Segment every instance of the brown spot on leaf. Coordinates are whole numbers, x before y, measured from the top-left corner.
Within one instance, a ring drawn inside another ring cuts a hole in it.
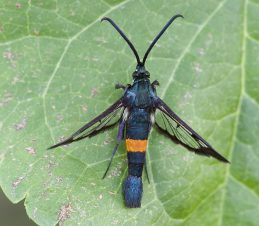
[[[25,177],[23,176],[18,177],[12,184],[12,187],[15,188],[23,181]]]
[[[9,61],[12,65],[13,67],[17,67],[16,66],[15,56],[13,52],[9,50],[8,50],[3,53],[3,57],[8,60],[9,60]]]
[[[56,177],[56,179],[57,183],[61,183],[63,180],[64,179],[60,176]]]
[[[33,155],[37,154],[36,153],[36,149],[32,147],[28,147],[24,149],[30,154]]]
[[[35,36],[39,36],[40,35],[40,31],[39,31],[35,29],[34,28],[33,33]]]
[[[14,58],[14,54],[9,50],[8,50],[4,52],[3,57],[9,60],[15,59]]]
[[[14,126],[17,132],[18,131],[24,129],[26,126],[27,122],[26,118],[23,118],[20,122],[14,125]]]
[[[82,105],[81,107],[83,112],[86,113],[88,109],[87,105]]]
[[[97,88],[92,88],[91,93],[91,97],[95,97],[98,93],[98,92]]]
[[[16,5],[15,5],[17,9],[20,9],[22,7],[21,3],[16,3]]]
[[[72,207],[70,203],[63,205],[60,209],[58,216],[58,220],[60,225],[64,225],[63,224],[68,218],[70,218],[71,214],[73,211]]]

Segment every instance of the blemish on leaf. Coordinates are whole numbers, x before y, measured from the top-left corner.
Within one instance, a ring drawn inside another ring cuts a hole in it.
[[[206,43],[206,47],[208,48],[211,44],[213,41],[213,36],[210,32],[208,35],[208,37]]]
[[[97,37],[96,36],[95,41],[99,42],[103,44],[107,43],[107,40],[103,37]]]
[[[22,7],[21,3],[16,3],[16,5],[15,5],[17,9],[20,9]]]
[[[94,57],[91,59],[95,62],[98,62],[99,60],[99,58],[95,57]]]
[[[192,160],[192,156],[191,155],[187,155],[183,157],[183,161],[188,162],[190,162]]]
[[[95,97],[98,93],[98,92],[97,88],[92,88],[91,93],[91,97]]]
[[[56,179],[57,183],[61,183],[63,180],[64,179],[60,176],[56,177]]]
[[[122,170],[123,166],[122,163],[119,163],[119,165],[113,169],[112,168],[111,173],[109,177],[117,177],[121,175]]]
[[[56,163],[50,160],[48,163],[48,167],[47,165],[48,169],[51,169],[56,166]]]
[[[11,81],[12,85],[14,85],[19,82],[24,82],[24,80],[20,79],[19,76],[15,76],[12,81],[12,83]]]
[[[64,116],[60,114],[59,113],[56,117],[56,119],[59,123],[60,122],[64,119]]]
[[[4,159],[4,154],[2,154],[4,153],[0,154],[0,164]]]
[[[0,107],[2,107],[9,103],[13,98],[11,93],[7,92],[6,92],[0,102]]]
[[[15,56],[13,52],[9,50],[8,50],[3,53],[3,57],[8,60],[9,60],[9,61],[12,65],[13,67],[17,67],[16,66]]]
[[[45,159],[47,159],[47,163],[46,167],[47,171],[49,177],[52,177],[52,171],[55,166],[56,168],[58,164],[52,160],[51,160],[49,156],[44,156]]]
[[[198,49],[199,56],[200,55],[202,56],[205,55],[205,50],[202,48]]]
[[[3,57],[9,60],[15,59],[14,58],[14,54],[9,50],[8,50],[3,53]]]
[[[99,196],[100,201],[102,198],[103,200],[103,195],[101,193]]]
[[[112,137],[109,137],[105,139],[103,143],[105,145],[112,143],[114,140]]]
[[[38,209],[36,206],[33,211],[33,218],[36,218],[36,214]]]
[[[26,118],[23,118],[20,122],[14,125],[14,126],[17,132],[18,131],[24,129],[26,126],[27,122]]]
[[[84,113],[86,113],[88,109],[87,105],[82,105],[81,108]]]
[[[190,104],[190,103],[192,99],[192,94],[190,92],[186,92],[180,100],[179,102],[179,106],[184,107],[186,105]],[[184,113],[183,111],[182,113]]]
[[[196,74],[198,74],[202,72],[202,69],[200,64],[196,62],[196,63],[193,64],[193,69],[195,70]]]
[[[71,8],[70,12],[70,16],[75,16],[76,14]]]
[[[71,217],[71,214],[73,211],[72,207],[70,203],[63,205],[60,209],[58,216],[59,225],[63,225],[64,222]]]
[[[35,29],[34,28],[33,33],[35,36],[39,36],[40,35],[40,31],[39,31]]]
[[[114,220],[110,223],[113,225],[119,225],[119,220],[116,219],[112,219]]]
[[[12,184],[12,187],[15,188],[23,181],[25,177],[23,176],[18,177]]]
[[[36,154],[36,149],[32,147],[26,147],[25,149],[29,154],[34,155]]]
[[[108,140],[104,140],[103,144],[106,145],[110,143]]]

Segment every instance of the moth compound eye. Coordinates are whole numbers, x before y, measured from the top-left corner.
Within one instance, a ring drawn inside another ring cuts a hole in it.
[[[138,73],[137,71],[134,71],[132,75],[134,79],[134,77],[137,77]]]

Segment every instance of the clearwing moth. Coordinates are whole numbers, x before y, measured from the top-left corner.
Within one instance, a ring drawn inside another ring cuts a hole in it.
[[[170,19],[159,33],[154,39],[150,45],[141,61],[137,52],[131,41],[127,37],[124,33],[115,23],[112,19],[105,17],[100,21],[106,21],[110,23],[127,43],[132,51],[136,58],[137,64],[136,68],[132,75],[133,79],[133,83],[128,85],[116,84],[115,88],[124,90],[122,97],[109,107],[102,113],[86,124],[66,139],[48,148],[50,149],[67,144],[86,138],[89,138],[114,127],[118,125],[117,142],[113,150],[111,158],[103,177],[105,177],[110,167],[113,158],[120,143],[125,139],[127,152],[128,164],[128,175],[123,184],[123,193],[126,206],[130,208],[140,207],[143,189],[142,178],[143,166],[147,172],[145,157],[147,142],[150,130],[153,126],[161,133],[170,139],[175,143],[183,146],[188,150],[200,155],[211,156],[222,162],[228,163],[228,160],[220,154],[206,141],[188,125],[162,100],[156,95],[156,88],[159,84],[157,80],[151,83],[149,78],[150,74],[145,68],[145,63],[151,50],[159,39],[175,19],[184,16],[177,14]]]

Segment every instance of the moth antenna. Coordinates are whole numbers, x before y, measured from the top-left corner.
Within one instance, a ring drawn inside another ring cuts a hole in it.
[[[176,18],[180,17],[185,18],[182,15],[178,14],[176,15],[175,15],[170,19],[159,33],[154,39],[147,50],[144,56],[143,61],[143,65],[144,65],[148,56],[148,55],[153,47],[159,39],[171,24]]]
[[[105,17],[101,19],[101,22],[105,20],[111,23],[111,24],[118,32],[123,38],[126,41],[130,48],[133,52],[136,58],[138,66],[139,65],[141,65],[141,62],[138,54],[133,44],[132,43],[123,32],[115,23],[113,20],[107,17]]]

